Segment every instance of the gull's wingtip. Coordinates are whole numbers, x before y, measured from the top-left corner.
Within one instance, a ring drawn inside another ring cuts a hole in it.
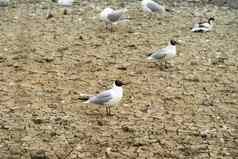
[[[148,57],[150,57],[153,53],[152,52],[145,55]]]
[[[90,96],[82,95],[81,96],[77,98],[80,100],[85,102],[82,103],[89,103],[90,102],[89,98],[90,100]]]

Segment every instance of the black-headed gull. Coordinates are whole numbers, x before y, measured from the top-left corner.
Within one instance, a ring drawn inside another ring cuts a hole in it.
[[[112,25],[123,21],[127,21],[129,20],[127,16],[126,17],[125,12],[128,10],[126,9],[115,10],[109,7],[105,8],[100,14],[100,19],[105,22],[107,30],[108,29],[112,29]]]
[[[212,30],[214,23],[215,19],[212,17],[210,17],[207,22],[196,22],[193,26],[192,30],[190,31],[195,32],[207,32]]]
[[[155,52],[151,53],[146,56],[148,56],[147,59],[152,60],[161,61],[159,60],[164,60],[172,58],[176,56],[176,46],[177,42],[174,40],[170,40],[170,41],[167,47],[161,49]]]
[[[155,13],[153,12],[164,13],[166,11],[165,7],[157,3],[152,0],[142,0],[141,4],[144,11],[148,13]]]
[[[105,105],[106,107],[107,116],[111,114],[110,107],[118,104],[122,98],[123,96],[123,90],[122,86],[126,84],[119,80],[117,80],[113,83],[113,87],[110,89],[102,92],[94,96],[89,97],[89,99],[85,102],[83,103],[91,103],[101,105]]]

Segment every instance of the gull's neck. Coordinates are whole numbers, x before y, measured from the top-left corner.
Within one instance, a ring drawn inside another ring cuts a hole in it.
[[[168,46],[168,47],[172,48],[176,48],[176,45],[172,45],[169,41]]]
[[[210,26],[213,26],[214,22],[212,21],[209,22]]]
[[[112,88],[119,88],[118,85],[117,87],[115,83],[114,82]]]
[[[114,82],[112,88],[113,89],[118,90],[122,90],[122,87],[116,86]]]

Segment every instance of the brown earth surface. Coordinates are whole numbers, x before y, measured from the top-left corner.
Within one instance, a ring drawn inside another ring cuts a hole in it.
[[[238,11],[222,7],[209,6],[189,8],[185,7],[171,8],[175,11],[164,15],[155,15],[148,17],[141,11],[140,4],[132,2],[128,5],[128,14],[131,18],[129,23],[115,26],[113,32],[107,31],[104,26],[98,19],[98,15],[106,3],[99,2],[95,3],[86,2],[76,3],[73,8],[68,9],[68,15],[63,15],[63,8],[46,2],[37,1],[29,3],[16,3],[11,6],[0,9],[0,74],[0,159],[40,159],[113,158],[151,159],[166,158],[209,158],[216,159],[220,158],[231,159],[237,158],[238,154],[238,41]],[[105,108],[99,106],[83,104],[79,99],[80,94],[94,94],[109,87],[116,78],[131,83],[124,87],[124,97],[119,106],[112,108],[113,116],[106,116]],[[175,39],[181,44],[177,46],[178,56],[171,61],[168,68],[145,59],[146,54],[165,46],[170,39]],[[207,33],[191,33],[190,29],[195,12],[201,12],[205,17],[214,16],[216,20],[214,31]],[[120,7],[120,3],[114,1],[108,4]],[[50,9],[53,17],[46,19]]]

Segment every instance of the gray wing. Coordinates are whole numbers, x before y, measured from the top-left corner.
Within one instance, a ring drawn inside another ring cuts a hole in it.
[[[157,59],[157,60],[165,58],[167,54],[167,49],[165,48],[162,49],[156,52],[151,55],[153,59]]]
[[[112,99],[112,95],[110,91],[109,90],[107,91],[101,92],[101,93],[95,96],[91,97],[89,98],[91,99],[89,99],[91,103],[93,103],[101,105],[105,104],[107,102]]]
[[[157,12],[161,10],[160,6],[159,5],[159,4],[149,2],[149,3],[146,4],[147,7],[153,12]]]
[[[120,20],[121,14],[122,13],[116,12],[108,14],[107,18],[112,22],[116,22],[116,21]]]

